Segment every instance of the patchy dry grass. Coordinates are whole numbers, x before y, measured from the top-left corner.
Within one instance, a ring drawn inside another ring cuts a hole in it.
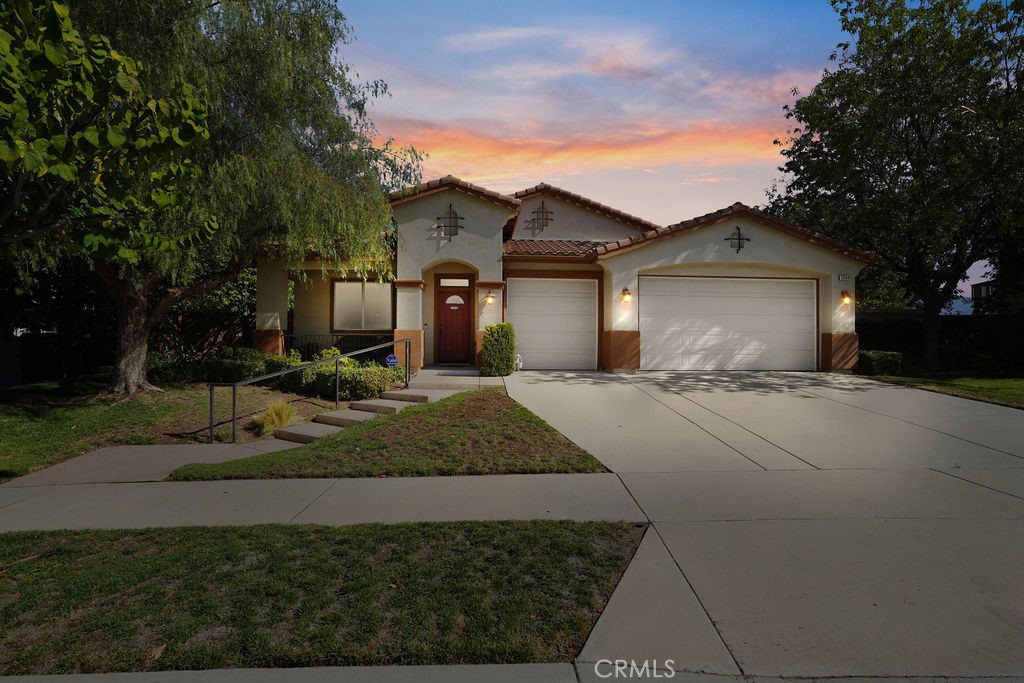
[[[184,443],[207,439],[209,393],[205,385],[196,384],[167,387],[165,393],[143,393],[128,397],[106,394],[106,377],[87,377],[61,382],[48,382],[0,389],[0,482],[46,467],[105,446],[132,444]],[[333,405],[321,400],[254,387],[242,387],[239,393],[239,442],[258,439],[257,430],[246,428],[252,416],[264,410],[276,399],[287,400],[300,415],[308,417]],[[219,439],[230,438],[230,390],[220,389],[215,395],[216,434]]]
[[[223,668],[349,665],[568,662],[578,652],[640,541],[642,524],[532,521],[437,523],[328,527],[279,525],[242,528],[172,528],[131,531],[18,532],[0,535],[0,669],[2,675]]]
[[[304,447],[217,464],[198,464],[184,466],[172,474],[172,479],[185,480],[273,478],[475,475],[492,474],[598,472],[606,471],[598,461],[496,387],[457,394],[441,401],[407,408],[399,413],[356,425]]]

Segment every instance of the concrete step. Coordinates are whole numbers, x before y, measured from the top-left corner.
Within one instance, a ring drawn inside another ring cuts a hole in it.
[[[437,401],[461,392],[457,390],[445,389],[407,389],[405,390],[388,391],[381,394],[381,399],[418,403],[424,403]]]
[[[349,426],[370,420],[378,416],[376,413],[359,410],[345,409],[346,410],[332,411],[318,414],[314,419],[315,422],[323,424],[341,427]]]
[[[311,443],[321,437],[340,432],[343,428],[336,426],[314,422],[309,422],[283,427],[276,430],[274,435],[278,439],[305,444]]]
[[[410,402],[384,399],[371,399],[366,400],[350,402],[349,406],[350,410],[381,414],[392,414],[410,406]]]
[[[476,378],[454,378],[447,380],[427,379],[420,380],[414,379],[410,382],[409,390],[447,390],[458,391],[475,390],[480,388],[480,381]]]

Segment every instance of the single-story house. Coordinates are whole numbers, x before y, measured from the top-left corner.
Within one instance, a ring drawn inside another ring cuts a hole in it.
[[[390,195],[398,236],[393,281],[360,280],[342,271],[323,279],[315,262],[308,282],[295,285],[293,317],[288,316],[288,274],[279,262],[259,263],[256,347],[280,353],[287,347],[341,345],[355,348],[384,340],[412,338],[411,366],[478,363],[485,325],[511,321],[525,369],[758,370],[846,370],[856,364],[858,345],[855,329],[855,277],[872,256],[739,203],[699,217],[663,227],[546,183],[507,196],[449,176]]]

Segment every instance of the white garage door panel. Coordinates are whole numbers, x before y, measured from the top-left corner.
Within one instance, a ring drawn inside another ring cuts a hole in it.
[[[683,370],[814,370],[816,366],[816,303],[815,282],[807,280],[641,277],[639,287],[641,346],[641,368],[646,369]]]
[[[597,283],[593,280],[532,278],[508,278],[506,318],[515,328],[517,352],[523,356],[525,369],[597,369]]]

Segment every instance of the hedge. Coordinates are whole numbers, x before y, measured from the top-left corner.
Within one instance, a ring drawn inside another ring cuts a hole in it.
[[[902,368],[902,353],[889,351],[861,350],[859,356],[859,361],[857,370],[858,374],[875,375],[898,375]]]
[[[510,375],[514,372],[515,342],[515,336],[512,324],[507,322],[487,325],[484,330],[480,376],[505,376]]]
[[[226,349],[219,357],[208,362],[206,368],[207,382],[236,382],[253,377],[303,365],[301,355],[295,350],[284,356],[263,353],[254,349]],[[343,357],[338,360],[339,397],[343,400],[356,400],[374,397],[387,390],[395,383],[405,379],[404,367],[389,368],[374,364],[361,365],[352,357]],[[335,363],[329,362],[287,374],[267,383],[280,390],[333,400],[335,396]],[[334,347],[321,350],[313,360],[325,360],[340,354]]]

